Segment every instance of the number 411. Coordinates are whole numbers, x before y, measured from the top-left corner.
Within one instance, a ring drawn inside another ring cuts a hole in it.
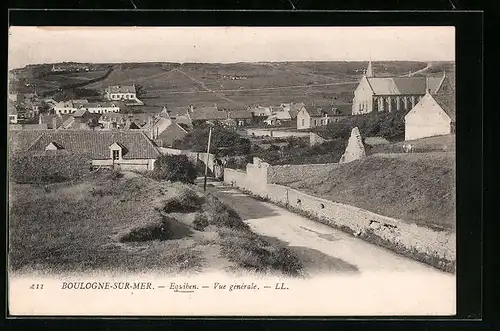
[[[28,288],[31,289],[43,289],[43,284],[33,284]]]

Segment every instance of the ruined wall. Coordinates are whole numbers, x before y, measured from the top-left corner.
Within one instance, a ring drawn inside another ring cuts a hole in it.
[[[330,163],[326,164],[315,164],[293,165],[271,166],[268,169],[267,179],[267,183],[276,184],[283,184],[295,182],[300,180],[306,177],[310,177],[314,175],[323,176],[321,175],[326,175],[333,169],[339,166],[337,163]]]

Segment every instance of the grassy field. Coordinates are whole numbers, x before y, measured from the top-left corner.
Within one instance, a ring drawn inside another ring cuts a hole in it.
[[[454,231],[455,225],[455,154],[451,152],[434,152],[430,153],[400,154],[378,154],[345,164],[323,176],[314,176],[303,178],[299,181],[283,184],[316,196],[366,209],[376,213],[433,228],[448,230]]]
[[[11,184],[10,189],[9,246],[9,270],[20,273],[111,272],[148,272],[169,274],[211,271],[274,273],[292,275],[301,275],[301,264],[287,250],[266,241],[252,232],[236,213],[212,196],[203,196],[196,187],[177,183],[160,182],[138,175],[129,173],[123,178],[118,173],[102,171],[79,181],[47,185]]]
[[[203,64],[190,63],[180,64],[169,63],[165,64],[151,63],[114,65],[114,70],[105,80],[88,85],[87,88],[102,89],[109,85],[117,85],[138,84],[143,86],[148,93],[141,98],[146,104],[142,109],[146,112],[156,112],[165,105],[172,107],[192,105],[199,106],[209,106],[216,105],[222,108],[235,109],[243,109],[254,104],[277,105],[284,102],[304,102],[309,105],[325,107],[334,103],[338,106],[347,108],[352,100],[352,94],[367,64],[366,62],[287,62],[285,63],[261,63]],[[374,62],[374,69],[379,76],[401,75],[424,68],[428,64],[421,62]]]

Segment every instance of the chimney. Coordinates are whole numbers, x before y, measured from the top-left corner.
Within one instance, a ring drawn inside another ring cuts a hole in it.
[[[57,128],[57,119],[55,116],[52,120],[52,127],[55,131]]]
[[[148,116],[148,121],[147,122],[148,126],[151,126],[152,124],[152,119],[153,119],[151,115]]]
[[[41,126],[42,122],[42,116],[40,113],[39,118],[38,124],[40,124]]]

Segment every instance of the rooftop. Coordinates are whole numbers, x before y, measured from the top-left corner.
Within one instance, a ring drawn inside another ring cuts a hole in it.
[[[110,93],[136,93],[136,90],[134,85],[128,86],[114,85],[116,86],[109,86],[106,90]]]
[[[151,141],[140,131],[98,131],[76,130],[71,130],[51,131],[45,130],[40,133],[38,137],[27,149],[28,152],[39,152],[44,151],[47,145],[52,142],[56,143],[69,152],[88,154],[94,159],[108,159],[110,156],[109,147],[115,143],[125,147],[127,151],[123,156],[124,159],[154,159],[160,154]]]

